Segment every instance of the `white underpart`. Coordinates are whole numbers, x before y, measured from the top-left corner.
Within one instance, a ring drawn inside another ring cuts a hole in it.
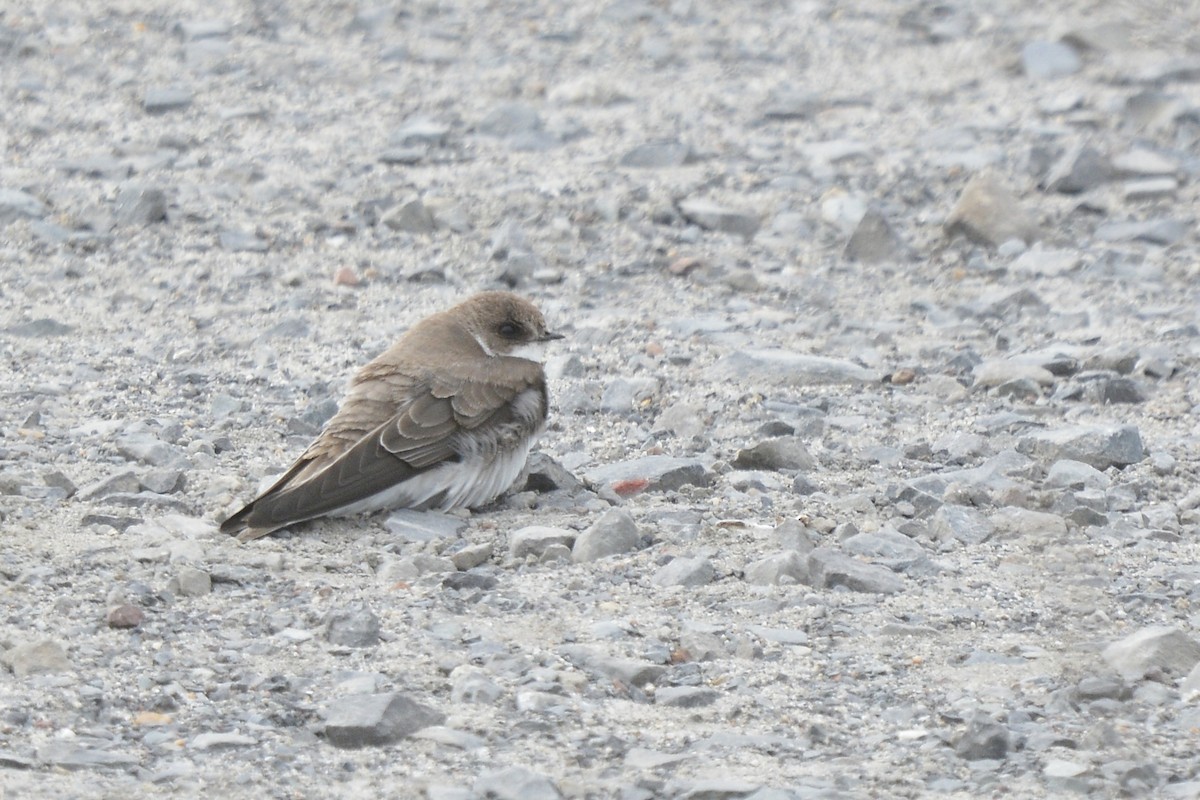
[[[541,363],[545,360],[548,343],[544,341],[534,341],[521,344],[510,351],[509,355],[513,357],[529,360],[537,363]]]
[[[495,357],[496,353],[492,350],[481,336],[477,333],[472,333],[473,337],[488,357]]]
[[[511,434],[498,430],[475,432],[462,461],[445,463],[380,492],[331,512],[329,516],[341,516],[396,508],[431,507],[445,510],[478,506],[490,501],[512,485],[524,467],[531,447],[541,433],[539,425],[532,434],[516,441],[509,441]],[[541,417],[541,392],[529,388],[514,399],[514,410],[518,418],[534,421]],[[444,492],[444,496],[430,507],[430,501]]]

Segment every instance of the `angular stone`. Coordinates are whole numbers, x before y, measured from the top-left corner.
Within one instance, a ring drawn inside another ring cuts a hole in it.
[[[664,687],[656,690],[654,698],[656,705],[681,708],[696,708],[711,705],[720,697],[718,691],[705,687],[679,686],[677,687]]]
[[[49,210],[47,206],[34,196],[26,192],[12,189],[0,188],[0,225],[5,225],[18,219],[25,218],[41,219],[46,216]]]
[[[970,545],[981,544],[989,539],[995,532],[995,525],[980,511],[972,507],[959,505],[943,505],[934,512],[930,519],[929,528],[931,534],[937,539],[943,541],[953,538]]]
[[[484,134],[499,137],[508,137],[540,131],[543,123],[538,112],[530,106],[520,103],[505,103],[493,109],[477,124],[477,131]]]
[[[150,433],[143,432],[124,435],[118,438],[116,444],[118,452],[127,459],[140,461],[152,466],[183,470],[189,469],[191,464],[187,454],[182,448],[163,442]]]
[[[382,220],[383,224],[392,230],[410,233],[431,233],[436,230],[436,222],[433,214],[419,198],[410,198],[386,214]]]
[[[980,713],[973,717],[964,733],[955,746],[955,753],[965,760],[999,760],[1006,759],[1011,742],[1011,738],[1008,729],[985,714]]]
[[[574,493],[583,488],[583,484],[568,470],[548,455],[540,451],[530,454],[525,470],[526,478],[521,490],[542,493],[547,493],[559,490]]]
[[[1082,62],[1078,54],[1070,45],[1057,41],[1031,41],[1022,49],[1022,65],[1025,72],[1029,77],[1042,80],[1062,77],[1077,73],[1082,67]]]
[[[206,732],[197,735],[190,740],[188,744],[189,750],[203,751],[207,750],[249,746],[258,744],[258,740],[250,736],[237,733]]]
[[[4,328],[5,332],[18,337],[37,339],[64,336],[74,332],[74,327],[50,318],[39,318],[11,325]]]
[[[188,107],[192,103],[193,97],[189,90],[178,87],[160,87],[147,90],[143,99],[143,108],[147,113],[159,114]]]
[[[249,252],[264,253],[270,249],[270,242],[253,232],[234,229],[226,229],[219,232],[218,237],[218,242],[223,249],[230,252]]]
[[[748,349],[736,351],[719,359],[714,368],[715,374],[720,377],[742,380],[751,379],[788,386],[852,385],[880,383],[882,374],[848,361],[778,349]]]
[[[925,549],[916,541],[894,529],[886,527],[876,532],[867,532],[856,534],[842,541],[841,546],[849,553],[870,557],[878,563],[894,571],[904,572],[910,575],[930,574],[935,568]]]
[[[740,235],[747,239],[752,238],[762,224],[759,214],[743,211],[725,206],[703,198],[689,198],[679,202],[679,210],[685,219],[707,230],[713,230]]]
[[[778,585],[784,577],[796,582],[808,582],[809,576],[808,560],[805,554],[793,550],[789,550],[762,558],[747,565],[744,571],[745,581],[755,585]]]
[[[607,511],[576,539],[572,547],[572,558],[577,563],[597,560],[604,557],[636,550],[639,544],[640,536],[637,525],[629,513],[621,508],[612,508]]]
[[[651,578],[652,583],[659,586],[698,586],[710,584],[714,577],[714,567],[709,559],[696,557],[677,557],[657,570]]]
[[[1009,382],[1025,380],[1031,381],[1038,385],[1047,386],[1052,385],[1055,379],[1053,374],[1043,367],[1037,365],[1008,360],[984,361],[973,369],[975,385],[983,387],[997,387]]]
[[[1166,246],[1175,244],[1183,239],[1188,233],[1188,227],[1183,221],[1172,219],[1106,223],[1099,226],[1095,232],[1096,239],[1107,242],[1118,242],[1141,241]]]
[[[325,634],[327,641],[336,646],[351,647],[372,647],[379,643],[380,631],[380,620],[371,610],[364,608],[347,608],[329,611],[325,623]]]
[[[1146,456],[1138,429],[1131,425],[1111,426],[1081,425],[1029,434],[1017,441],[1017,451],[1044,461],[1055,461],[1066,459],[1082,462],[1100,471],[1112,466],[1121,467],[1140,462]]]
[[[584,475],[585,482],[598,489],[619,487],[624,482],[645,481],[645,489],[653,491],[674,491],[685,485],[707,486],[711,481],[711,475],[703,463],[697,459],[681,458],[663,455],[651,455],[589,469]]]
[[[666,141],[649,142],[635,147],[625,153],[620,160],[619,165],[624,167],[645,168],[665,168],[682,166],[692,160],[691,147],[676,140],[664,140]]]
[[[1062,459],[1051,465],[1043,482],[1044,487],[1050,489],[1060,489],[1064,488],[1079,489],[1089,488],[1100,489],[1105,489],[1110,485],[1111,481],[1108,476],[1091,466],[1082,462],[1068,459]]]
[[[40,745],[37,749],[38,761],[61,769],[130,768],[138,764],[141,759],[136,755],[83,747],[69,740],[53,740]]]
[[[384,523],[386,530],[409,542],[425,542],[456,538],[467,526],[467,520],[457,516],[434,511],[420,511],[412,509],[400,509],[389,514]]]
[[[735,468],[746,470],[769,470],[773,471],[790,470],[813,470],[816,466],[816,461],[798,437],[779,437],[760,442],[751,448],[739,450],[732,463]]]
[[[510,766],[500,769],[482,773],[473,784],[473,797],[501,800],[561,800],[562,795],[548,777],[520,766]]]
[[[122,186],[115,200],[114,214],[118,223],[124,225],[148,225],[165,220],[167,211],[167,201],[165,192],[160,188],[139,183],[132,183]]]
[[[1034,217],[1023,209],[1017,197],[992,173],[982,173],[977,175],[968,183],[945,224],[946,235],[953,236],[960,233],[976,243],[996,247],[1010,240],[1018,239],[1030,244],[1041,236],[1039,227]]]
[[[843,253],[847,260],[870,264],[897,261],[904,257],[903,244],[889,222],[879,210],[870,207],[858,223],[846,244]]]
[[[140,480],[132,470],[127,470],[97,481],[79,488],[77,496],[81,500],[90,500],[103,498],[114,494],[129,493],[134,493],[140,490],[141,486]]]
[[[543,555],[547,548],[553,545],[558,545],[570,548],[575,542],[578,535],[575,531],[559,528],[544,526],[529,526],[513,532],[509,537],[509,553],[512,558],[523,559],[530,555],[539,556]]]
[[[841,586],[856,592],[886,594],[896,593],[903,590],[905,583],[903,578],[885,567],[865,562],[841,552],[827,548],[817,548],[810,553],[808,558],[809,584],[819,588],[832,588]]]
[[[355,748],[393,743],[425,727],[442,724],[446,719],[443,714],[400,693],[356,695],[340,698],[331,705],[326,721],[325,734],[329,742],[339,748]]]
[[[456,703],[468,703],[490,705],[496,703],[504,694],[504,689],[481,669],[471,665],[460,665],[451,672],[449,677],[451,685],[451,700]]]
[[[45,639],[15,646],[3,653],[0,657],[10,668],[18,679],[29,675],[50,672],[59,672],[71,670],[73,666],[64,648],[53,640]]]
[[[1200,663],[1200,644],[1178,628],[1165,626],[1149,626],[1107,646],[1102,654],[1103,658],[1122,678],[1132,681],[1141,680],[1150,673],[1163,672],[1176,676],[1185,676]]]
[[[212,578],[205,570],[187,566],[181,566],[177,572],[176,577],[180,594],[187,597],[195,597],[209,595],[212,589]]]
[[[1063,194],[1077,194],[1091,190],[1113,179],[1115,172],[1110,161],[1097,150],[1089,146],[1081,144],[1067,151],[1051,169],[1044,183],[1046,189]]]

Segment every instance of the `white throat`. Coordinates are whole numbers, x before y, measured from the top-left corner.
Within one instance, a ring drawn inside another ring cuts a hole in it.
[[[524,359],[539,363],[543,363],[546,356],[547,346],[547,342],[541,341],[536,341],[521,344],[508,353],[512,357]]]

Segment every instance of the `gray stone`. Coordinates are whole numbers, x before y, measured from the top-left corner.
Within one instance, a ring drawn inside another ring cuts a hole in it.
[[[143,108],[147,113],[158,114],[185,108],[191,105],[194,96],[189,90],[179,87],[159,87],[148,89],[145,93],[143,100]]]
[[[656,705],[681,708],[696,708],[711,705],[720,697],[718,691],[705,687],[679,686],[677,687],[665,687],[657,689],[654,697]]]
[[[258,745],[258,740],[250,736],[237,733],[206,732],[197,735],[188,742],[188,749],[199,751]]]
[[[495,549],[491,542],[483,542],[464,547],[451,555],[451,561],[457,570],[464,571],[474,569],[490,560]]]
[[[194,41],[211,38],[221,38],[229,36],[232,31],[232,26],[227,20],[208,19],[206,20],[191,20],[178,22],[171,30],[177,34],[185,41]]]
[[[913,575],[930,574],[936,570],[926,551],[918,542],[891,528],[884,528],[876,532],[867,532],[856,534],[842,541],[842,547],[849,553],[870,557],[890,569]]]
[[[415,145],[431,147],[439,147],[447,145],[452,129],[447,125],[428,117],[416,116],[405,121],[403,125],[391,134],[388,141],[390,147],[411,147]]]
[[[948,236],[962,235],[979,244],[996,247],[1010,240],[1019,239],[1029,245],[1041,236],[1038,224],[1032,215],[1023,209],[1017,197],[992,173],[982,173],[972,178],[965,188],[945,224],[945,230]]]
[[[980,510],[967,506],[946,504],[937,509],[930,518],[929,527],[930,533],[937,539],[943,541],[955,539],[969,545],[977,545],[987,541],[995,533],[995,526]]]
[[[52,740],[39,745],[36,752],[38,761],[62,769],[130,768],[138,764],[141,759],[136,755],[117,752],[96,748],[87,748],[69,740]]]
[[[14,189],[0,188],[0,225],[6,225],[18,219],[25,218],[41,219],[46,216],[49,210],[47,206],[34,196],[26,192]]]
[[[659,586],[698,586],[710,584],[714,577],[714,567],[709,559],[698,557],[676,557],[656,571],[651,579],[652,583]]]
[[[523,486],[523,490],[545,493],[562,490],[574,494],[583,488],[583,484],[569,471],[544,452],[538,451],[530,454],[525,471],[526,477]]]
[[[160,494],[167,494],[180,491],[186,482],[182,473],[179,469],[157,468],[145,472],[140,479],[141,489]]]
[[[660,392],[661,384],[657,378],[645,377],[624,378],[620,377],[612,379],[605,388],[600,400],[600,410],[609,413],[627,415],[641,408],[643,404],[653,399]]]
[[[139,432],[120,436],[115,443],[119,453],[127,459],[140,461],[152,466],[182,470],[190,469],[191,464],[187,454],[182,448],[162,441],[149,432]]]
[[[81,500],[101,499],[114,494],[131,493],[139,492],[141,485],[140,480],[132,470],[126,470],[78,488],[77,497]]]
[[[1067,76],[1078,72],[1082,66],[1081,58],[1070,45],[1057,41],[1031,41],[1022,50],[1022,65],[1025,72],[1029,77],[1040,80],[1051,79]]]
[[[608,556],[632,551],[638,548],[640,536],[636,523],[628,512],[619,508],[612,508],[607,511],[576,539],[572,547],[572,559],[578,563],[596,560]]]
[[[167,201],[165,192],[160,188],[139,183],[133,183],[122,186],[115,200],[114,214],[118,223],[124,225],[148,225],[165,220],[167,211]]]
[[[773,532],[773,537],[777,545],[783,550],[794,550],[805,556],[814,549],[814,542],[808,529],[796,519],[786,519],[777,525]]]
[[[1113,168],[1120,177],[1132,177],[1136,178],[1145,177],[1172,177],[1179,173],[1181,167],[1177,161],[1150,150],[1142,148],[1133,148],[1128,152],[1115,156],[1112,161]]]
[[[671,786],[666,795],[677,800],[728,800],[747,799],[763,788],[763,784],[734,777],[720,777],[700,780],[683,780]]]
[[[905,583],[903,578],[885,567],[865,562],[839,551],[827,548],[817,548],[808,555],[809,583],[818,588],[844,587],[853,591],[866,593],[889,594],[903,591]]]
[[[400,509],[389,514],[384,523],[386,529],[405,541],[414,542],[427,542],[448,539],[455,539],[468,525],[467,521],[461,517],[434,511],[420,511],[412,509]]]
[[[966,730],[955,745],[956,754],[966,760],[1001,760],[1006,758],[1011,744],[1011,737],[1007,728],[984,714],[980,713],[971,719]]]
[[[345,608],[330,611],[327,615],[325,623],[325,637],[332,645],[346,647],[372,647],[378,644],[380,633],[380,620],[371,610],[364,608]]]
[[[586,483],[597,489],[607,488],[621,494],[621,484],[645,481],[645,489],[655,491],[674,491],[685,485],[707,486],[711,481],[711,474],[702,462],[696,459],[675,457],[664,455],[652,455],[589,469],[583,476]]]
[[[1022,253],[1014,260],[1010,266],[1013,271],[1035,275],[1050,276],[1060,275],[1078,269],[1082,263],[1082,256],[1079,251],[1062,249],[1044,249],[1036,245]]]
[[[663,168],[683,166],[693,160],[691,148],[687,145],[675,140],[666,140],[639,145],[628,151],[621,158],[619,164],[624,167],[647,168]]]
[[[1055,489],[1069,488],[1074,489],[1094,488],[1099,489],[1105,489],[1110,485],[1111,481],[1108,476],[1091,466],[1082,462],[1068,459],[1062,459],[1051,465],[1043,482],[1044,488]]]
[[[848,361],[778,349],[747,349],[733,352],[719,359],[714,368],[716,376],[739,380],[761,380],[768,383],[790,386],[846,385],[876,384],[882,380],[882,374]]]
[[[705,229],[740,235],[747,239],[752,238],[761,225],[761,219],[758,214],[731,208],[703,198],[687,198],[678,204],[680,214],[689,221]]]
[[[786,578],[794,582],[807,582],[809,578],[808,560],[806,555],[794,550],[789,550],[762,558],[747,565],[744,570],[745,580],[753,585],[778,585]]]
[[[509,537],[509,554],[514,558],[523,559],[530,555],[541,556],[550,545],[559,545],[569,547],[573,546],[578,535],[575,531],[559,528],[544,526],[529,526],[513,532]]]
[[[1096,239],[1107,242],[1122,242],[1141,241],[1166,246],[1179,242],[1187,235],[1188,227],[1183,221],[1172,219],[1106,223],[1099,226],[1095,232]]]
[[[17,323],[6,327],[5,332],[12,335],[24,338],[32,338],[37,339],[64,336],[74,332],[74,327],[50,318],[38,318],[21,323]]]
[[[255,233],[236,229],[226,229],[219,232],[218,237],[218,242],[223,249],[230,252],[253,252],[260,253],[267,252],[270,248],[270,244],[267,240],[260,237]]]
[[[1122,186],[1122,193],[1125,200],[1135,202],[1173,198],[1177,191],[1179,185],[1175,178],[1168,177],[1126,181]]]
[[[764,118],[770,120],[800,120],[809,118],[822,109],[827,105],[821,96],[815,93],[797,90],[790,87],[780,87],[771,92],[763,107],[762,112]]]
[[[1102,653],[1104,659],[1122,678],[1132,681],[1141,680],[1149,674],[1163,672],[1176,676],[1186,675],[1200,663],[1200,644],[1178,628],[1165,626],[1149,626],[1107,646]]]
[[[520,766],[510,766],[501,769],[482,773],[473,784],[474,797],[496,800],[561,800],[562,795],[548,777]]]
[[[212,585],[211,577],[205,570],[187,566],[181,566],[177,572],[176,577],[180,594],[189,597],[205,596],[211,593]]]
[[[1067,534],[1067,525],[1063,518],[1055,514],[1012,506],[1000,509],[990,515],[988,519],[994,527],[994,537],[1004,539],[1025,539],[1035,542],[1050,542],[1059,540]]]
[[[355,695],[338,699],[331,704],[325,726],[325,735],[328,741],[336,747],[349,749],[395,742],[423,728],[444,723],[445,715],[400,693],[379,694]]]
[[[817,466],[816,461],[798,437],[779,437],[760,442],[748,449],[739,450],[732,463],[735,468],[746,470],[769,470],[773,471],[792,470],[812,470]]]
[[[879,210],[870,207],[858,223],[846,244],[843,253],[847,260],[870,264],[899,261],[905,255],[903,244],[889,222]]]
[[[1066,459],[1083,462],[1101,471],[1112,466],[1122,467],[1140,462],[1146,456],[1138,429],[1131,425],[1111,426],[1083,425],[1032,433],[1017,441],[1017,451],[1045,461],[1055,461]]]
[[[17,645],[4,652],[0,657],[9,667],[18,679],[34,674],[69,671],[74,667],[60,643],[47,639]]]
[[[505,103],[493,109],[477,124],[477,131],[487,135],[499,137],[509,137],[537,132],[542,129],[542,120],[537,110],[523,103]]]
[[[382,221],[389,229],[401,232],[421,234],[434,232],[436,228],[436,223],[433,212],[418,198],[410,198],[383,216]]]
[[[1080,144],[1067,151],[1051,169],[1044,182],[1046,189],[1064,194],[1077,194],[1091,190],[1113,179],[1115,172],[1109,160],[1091,146]]]
[[[504,689],[481,669],[470,665],[460,665],[451,672],[449,677],[451,685],[450,697],[453,702],[491,705],[497,702],[504,694]]]
[[[1050,371],[1039,365],[1004,359],[984,361],[973,369],[974,385],[990,388],[1016,381],[1031,381],[1040,386],[1048,386],[1054,383],[1055,377]]]
[[[626,684],[638,687],[653,683],[666,672],[666,668],[661,665],[637,659],[606,656],[595,656],[586,660],[586,666],[603,676],[619,680]]]

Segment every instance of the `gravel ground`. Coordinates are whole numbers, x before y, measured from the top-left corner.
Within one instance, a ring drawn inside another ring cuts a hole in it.
[[[1200,376],[1200,246],[1195,231],[1200,155],[1200,6],[1189,2],[1032,2],[899,1],[470,3],[7,2],[0,9],[0,236],[3,369],[0,458],[0,797],[100,797],[755,798],[1138,796],[1200,799]],[[216,524],[297,455],[331,414],[347,378],[416,320],[483,288],[510,287],[534,299],[565,338],[548,362],[553,417],[525,480],[492,507],[454,516],[402,513],[313,523],[243,546],[217,533]]]

